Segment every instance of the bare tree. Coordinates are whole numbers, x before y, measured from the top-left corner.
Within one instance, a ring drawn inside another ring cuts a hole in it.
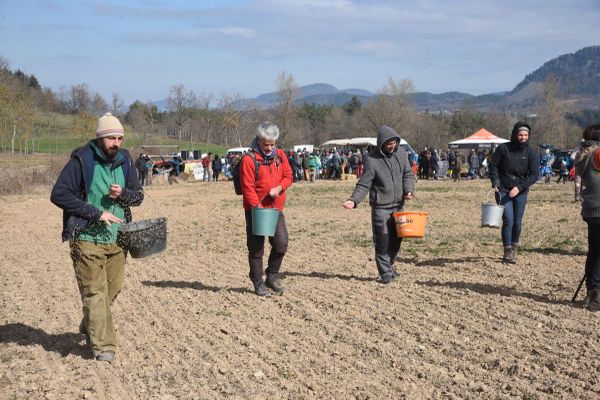
[[[282,145],[286,145],[286,142],[294,140],[294,136],[298,136],[298,132],[294,129],[296,124],[294,124],[297,114],[297,109],[293,102],[298,96],[299,92],[299,88],[293,76],[283,71],[277,76],[276,83],[278,99],[274,109],[276,117],[276,121],[280,129],[280,140]]]
[[[414,86],[410,80],[404,79],[397,83],[393,78],[389,78],[388,82],[369,103],[362,107],[359,113],[362,115],[365,127],[368,131],[376,131],[380,126],[385,125],[389,126],[395,129],[399,132],[404,132],[410,125],[416,115],[416,110],[408,98],[408,94],[414,90]]]
[[[176,126],[178,139],[181,141],[183,136],[183,127],[190,117],[190,111],[197,106],[197,98],[192,90],[186,92],[185,87],[181,84],[177,84],[172,86],[171,86],[168,99],[167,100],[169,109],[173,114],[173,120]]]
[[[102,96],[98,93],[94,93],[93,97],[90,104],[90,112],[99,116],[105,113],[108,109],[109,108],[107,103]]]
[[[536,128],[537,135],[541,143],[552,143],[562,147],[567,145],[567,139],[568,125],[565,117],[566,109],[564,105],[558,97],[558,89],[559,85],[556,77],[551,75],[546,78],[544,85],[544,106],[540,114]]]
[[[33,125],[33,118],[35,110],[35,100],[29,89],[18,82],[13,81],[11,85],[4,84],[0,84],[0,112],[5,121],[5,125],[9,125],[12,127],[11,146],[11,153],[14,153],[15,147],[15,140],[18,132],[27,135],[31,132]]]
[[[117,93],[113,92],[112,95],[111,109],[111,113],[115,116],[117,116],[121,115],[124,107],[124,102],[121,96]]]
[[[89,111],[92,100],[89,88],[86,84],[79,84],[77,85],[73,85],[67,89],[63,92],[61,97],[63,97],[65,106],[68,112],[72,114]]]
[[[242,98],[241,94],[237,93],[232,95],[222,92],[218,100],[220,115],[220,123],[223,129],[225,142],[225,146],[229,146],[229,136],[233,134],[238,146],[242,147],[242,143],[247,139],[244,137],[242,128],[245,116],[247,115],[249,111],[247,107],[240,104]]]

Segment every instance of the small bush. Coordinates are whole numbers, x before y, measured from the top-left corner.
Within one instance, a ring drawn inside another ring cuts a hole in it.
[[[67,160],[66,156],[52,156],[52,157],[42,160],[35,166],[25,165],[21,162],[3,163],[3,167],[0,173],[0,195],[10,195],[31,193],[42,188],[52,186],[56,180]]]

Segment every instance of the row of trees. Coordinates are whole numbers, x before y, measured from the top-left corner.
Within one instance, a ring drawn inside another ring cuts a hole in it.
[[[53,129],[52,115],[69,114],[72,122],[68,133],[85,141],[94,130],[97,117],[108,110],[121,118],[133,133],[139,135],[144,143],[151,143],[161,137],[170,137],[184,143],[216,143],[227,147],[247,145],[254,135],[255,127],[265,120],[273,121],[281,128],[280,142],[285,146],[308,143],[319,144],[330,139],[374,135],[380,125],[392,126],[416,148],[428,147],[445,148],[449,141],[461,138],[483,127],[501,136],[507,137],[514,122],[525,117],[514,113],[477,113],[468,108],[450,113],[418,113],[407,97],[415,89],[410,80],[389,80],[369,102],[362,104],[356,97],[341,107],[297,103],[300,89],[292,74],[281,72],[275,82],[278,99],[274,107],[264,110],[245,100],[238,94],[223,93],[199,95],[179,84],[171,86],[167,100],[167,110],[161,112],[153,102],[135,101],[127,107],[119,94],[113,92],[110,104],[85,84],[62,87],[56,92],[41,86],[35,76],[11,70],[7,60],[0,57],[0,145],[2,150],[28,147],[29,142],[35,152],[35,138]],[[549,78],[545,84],[544,106],[535,118],[529,120],[534,127],[533,141],[539,143],[553,143],[560,146],[571,146],[576,144],[580,129],[566,117],[568,111],[557,96],[556,82]],[[46,119],[34,116],[47,115]]]

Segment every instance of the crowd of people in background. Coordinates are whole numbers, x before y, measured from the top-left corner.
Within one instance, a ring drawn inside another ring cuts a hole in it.
[[[444,150],[425,147],[421,152],[407,151],[409,162],[416,179],[430,180],[449,179],[457,181],[489,178],[489,168],[496,146],[488,149]],[[365,159],[374,146],[307,150],[303,149],[297,151],[289,150],[285,153],[291,168],[294,182],[314,182],[318,180],[337,180],[358,179],[363,175]],[[550,184],[554,178],[556,183],[575,181],[575,201],[580,200],[580,189],[575,172],[574,160],[578,150],[557,152],[545,147],[539,154],[539,168],[536,182]],[[155,161],[143,151],[136,160],[135,164],[140,182],[144,186],[151,185],[154,177],[162,173],[178,176],[185,170],[185,162],[178,153],[166,162],[162,156],[160,161]],[[207,182],[216,182],[220,179],[231,180],[231,172],[244,153],[231,153],[221,156],[210,152],[203,155],[200,160],[193,160],[202,164],[202,175],[200,180]]]

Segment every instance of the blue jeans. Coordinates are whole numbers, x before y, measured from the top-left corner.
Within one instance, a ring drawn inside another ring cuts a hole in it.
[[[503,192],[499,204],[504,206],[502,233],[502,237],[503,245],[506,247],[519,243],[522,225],[521,221],[524,213],[527,200],[527,192],[523,193],[519,193],[516,197],[512,198],[509,197],[507,192]]]

